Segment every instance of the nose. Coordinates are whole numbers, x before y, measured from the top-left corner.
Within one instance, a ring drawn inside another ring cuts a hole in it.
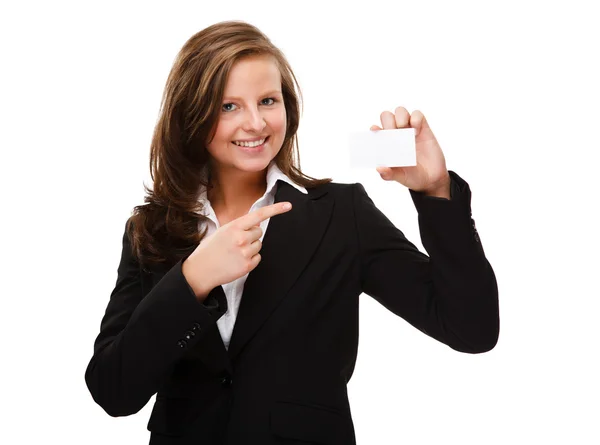
[[[264,118],[259,110],[248,106],[246,116],[245,114],[244,130],[250,133],[254,132],[259,133],[265,128],[266,124]]]

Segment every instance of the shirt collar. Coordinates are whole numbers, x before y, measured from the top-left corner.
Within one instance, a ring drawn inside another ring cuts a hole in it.
[[[274,160],[270,162],[267,171],[267,185],[264,197],[269,194],[274,195],[277,189],[276,186],[278,180],[284,181],[304,194],[308,194],[306,188],[293,182],[288,176],[281,171]],[[200,187],[199,199],[203,204],[208,201],[206,188],[202,184]],[[206,178],[206,166],[204,172]]]
[[[274,160],[270,162],[267,172],[267,184],[266,193],[275,193],[275,186],[278,180],[282,180],[295,188],[304,194],[308,194],[308,191],[302,186],[295,183],[286,175],[279,169]]]

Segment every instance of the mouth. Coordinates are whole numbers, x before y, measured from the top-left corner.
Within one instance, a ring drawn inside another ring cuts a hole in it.
[[[262,144],[258,145],[254,145],[253,146],[254,142],[249,145],[239,145],[241,144],[234,141],[232,141],[232,144],[239,148],[243,151],[248,152],[257,152],[262,150],[266,144],[270,139],[270,136],[267,136],[262,143]]]

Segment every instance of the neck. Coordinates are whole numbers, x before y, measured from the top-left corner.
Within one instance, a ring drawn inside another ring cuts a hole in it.
[[[266,169],[258,172],[242,172],[238,170],[220,170],[214,169],[212,175],[211,182],[214,187],[210,189],[207,196],[213,208],[220,208],[224,213],[231,214],[246,213],[249,209],[266,191]]]

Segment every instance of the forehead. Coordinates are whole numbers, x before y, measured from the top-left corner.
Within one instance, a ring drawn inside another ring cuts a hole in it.
[[[239,97],[259,95],[269,92],[276,91],[281,91],[281,76],[277,65],[274,58],[270,56],[251,56],[240,60],[235,63],[230,72],[226,84],[224,93],[225,97]]]

